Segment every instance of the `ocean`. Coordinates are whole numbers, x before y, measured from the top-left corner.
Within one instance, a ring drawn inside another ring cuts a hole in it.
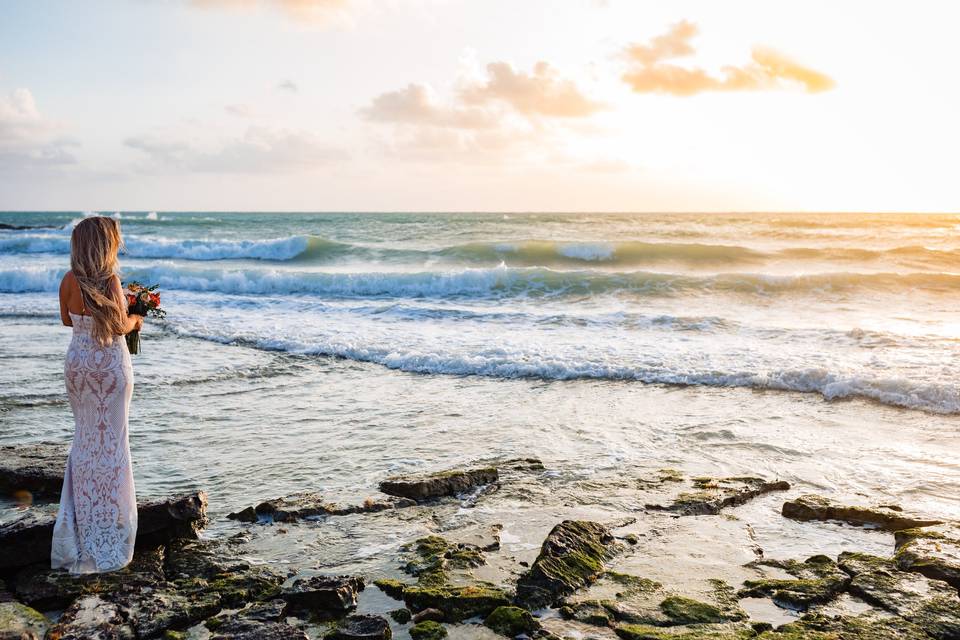
[[[960,516],[960,215],[784,214],[323,213],[107,212],[120,220],[127,247],[121,258],[123,277],[161,286],[166,321],[148,321],[134,366],[136,382],[130,428],[138,493],[154,496],[201,487],[210,493],[213,536],[237,531],[225,514],[261,500],[304,490],[329,492],[331,499],[356,500],[375,493],[378,481],[393,473],[444,469],[503,457],[538,456],[557,495],[580,496],[535,513],[512,503],[487,512],[504,524],[505,547],[527,556],[570,504],[610,516],[635,512],[622,491],[585,489],[669,466],[691,474],[754,475],[788,480],[797,492],[902,503],[933,514]],[[0,213],[0,414],[0,444],[70,439],[73,422],[63,389],[62,362],[71,331],[59,325],[56,289],[68,265],[70,228],[85,212]],[[326,571],[388,572],[384,552],[429,529],[422,521],[373,526],[358,516],[291,533],[288,545],[265,544],[260,559]],[[838,526],[809,527],[778,517],[782,496],[745,507],[754,540],[775,556],[883,547],[878,537]],[[304,561],[304,548],[323,554]]]

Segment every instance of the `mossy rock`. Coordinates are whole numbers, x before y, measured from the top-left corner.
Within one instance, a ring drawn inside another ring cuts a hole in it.
[[[826,616],[818,614],[806,614],[799,620],[759,634],[756,640],[930,640],[930,636],[919,626],[896,616],[879,616],[870,613],[859,616]]]
[[[821,521],[838,521],[857,526],[865,526],[893,532],[901,530],[943,524],[943,521],[908,516],[898,508],[884,507],[873,507],[841,504],[825,497],[810,493],[784,503],[781,512],[784,517],[802,521],[816,520]]]
[[[487,616],[498,607],[510,604],[510,599],[506,593],[499,589],[484,585],[430,587],[418,586],[407,586],[403,591],[403,600],[412,611],[421,611],[432,607],[443,612],[446,620],[454,623],[476,616]]]
[[[409,622],[412,618],[412,614],[410,610],[406,608],[400,608],[389,612],[390,617],[395,621],[400,624],[405,624]]]
[[[0,637],[18,638],[35,638],[39,639],[44,637],[51,623],[43,614],[28,606],[17,602],[0,602]]]
[[[583,521],[564,521],[553,528],[543,543],[540,553],[530,569],[519,578],[517,586],[517,602],[526,608],[533,609],[549,605],[596,580],[603,573],[605,563],[619,550],[619,546],[607,528],[598,523]]]
[[[501,606],[494,610],[483,623],[488,627],[499,634],[512,638],[521,634],[532,635],[542,628],[540,624],[529,611],[515,606]]]
[[[684,626],[662,627],[640,624],[626,624],[617,626],[614,630],[617,636],[624,640],[746,640],[756,637],[756,632],[751,625],[744,623],[728,623],[726,624],[697,624]]]
[[[399,600],[403,598],[403,592],[406,587],[411,586],[394,579],[379,579],[374,581],[374,585],[378,587],[382,591],[389,596],[395,599]]]
[[[795,576],[797,579],[758,579],[745,581],[737,595],[741,598],[750,597],[771,597],[779,606],[802,611],[815,604],[828,603],[845,590],[851,578],[830,558],[819,554],[801,562],[795,560],[781,561],[770,560],[752,563],[756,566],[769,566],[779,568]]]
[[[723,478],[697,477],[690,480],[692,491],[681,492],[668,504],[648,504],[647,509],[669,511],[685,516],[694,515],[719,515],[722,509],[741,505],[761,495],[771,492],[789,490],[790,484],[784,481],[769,481],[755,477],[727,477]]]
[[[433,621],[423,621],[413,626],[408,632],[413,640],[440,640],[447,637],[448,633],[445,627],[440,623]]]
[[[960,527],[954,526],[937,529],[913,529],[895,532],[896,548],[895,558],[899,569],[918,572],[929,578],[947,582],[960,591]]]
[[[675,624],[681,625],[725,622],[731,619],[723,610],[716,606],[683,596],[675,595],[666,597],[659,605],[662,612]]]

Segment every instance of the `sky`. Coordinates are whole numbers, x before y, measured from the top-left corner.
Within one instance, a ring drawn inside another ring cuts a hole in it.
[[[552,211],[960,211],[955,160],[960,141],[959,39],[954,36],[960,8],[948,1],[495,0],[1,0],[0,5],[0,210]]]

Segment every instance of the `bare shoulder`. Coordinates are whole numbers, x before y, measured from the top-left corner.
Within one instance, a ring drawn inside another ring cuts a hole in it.
[[[74,274],[69,269],[64,275],[61,281],[60,287],[61,291],[68,287],[76,284],[76,280]]]

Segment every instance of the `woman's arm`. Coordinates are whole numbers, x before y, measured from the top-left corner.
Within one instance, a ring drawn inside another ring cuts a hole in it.
[[[119,277],[115,276],[111,279],[111,292],[116,300],[118,301],[124,314],[124,328],[123,333],[127,334],[135,330],[139,330],[142,328],[144,317],[136,314],[129,314],[127,311],[128,308],[126,298],[123,293],[122,286]]]
[[[72,320],[69,314],[68,302],[69,298],[69,278],[71,278],[71,272],[67,272],[62,279],[59,291],[60,314],[63,326],[72,326]]]

